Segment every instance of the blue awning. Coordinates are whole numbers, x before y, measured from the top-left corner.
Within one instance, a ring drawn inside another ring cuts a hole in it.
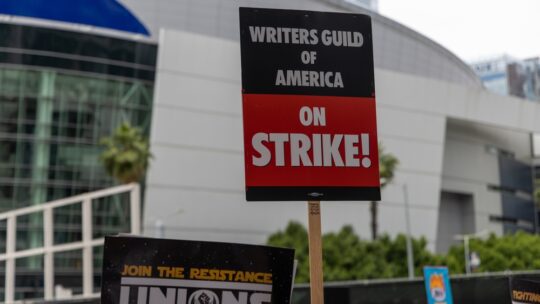
[[[0,0],[0,14],[29,17],[80,24],[88,25],[110,29],[140,34],[149,36],[150,34],[146,27],[125,7],[115,0]]]

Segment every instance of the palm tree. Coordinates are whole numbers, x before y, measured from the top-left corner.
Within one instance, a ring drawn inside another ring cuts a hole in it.
[[[397,158],[391,154],[384,153],[384,147],[379,143],[379,165],[380,177],[381,189],[383,189],[387,184],[391,182],[394,177],[394,172],[399,162]],[[376,201],[371,201],[370,204],[371,221],[371,225],[372,239],[376,240],[378,236],[378,218],[377,220],[378,212],[378,205]]]
[[[118,181],[123,184],[134,182],[139,182],[145,174],[149,164],[149,161],[152,156],[150,152],[148,140],[142,134],[141,130],[131,126],[129,123],[125,122],[120,125],[110,137],[103,138],[100,143],[106,148],[101,155],[100,159],[104,166],[106,172]]]

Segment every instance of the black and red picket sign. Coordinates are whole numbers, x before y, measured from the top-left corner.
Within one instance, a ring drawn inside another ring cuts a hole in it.
[[[248,201],[295,200],[380,200],[380,193],[376,122],[375,91],[371,25],[371,17],[364,15],[250,8],[240,8],[240,15],[244,136],[246,195]]]

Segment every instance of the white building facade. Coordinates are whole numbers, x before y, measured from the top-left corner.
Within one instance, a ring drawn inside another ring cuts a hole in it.
[[[341,0],[238,1],[220,0],[190,1],[160,0],[156,1],[126,0],[125,4],[135,12],[150,29],[159,45],[151,135],[152,152],[155,156],[147,180],[144,219],[144,234],[172,238],[264,243],[269,234],[284,228],[290,220],[307,223],[306,202],[245,202],[244,182],[238,6],[249,6],[364,13],[372,15],[373,25],[378,128],[380,140],[386,152],[395,155],[400,161],[394,182],[384,189],[379,210],[379,231],[393,235],[405,232],[404,185],[407,186],[413,236],[425,236],[432,250],[445,251],[454,241],[454,235],[488,230],[500,234],[520,229],[533,232],[536,228],[536,213],[532,196],[531,133],[540,132],[540,105],[515,98],[488,93],[473,71],[457,57],[433,41],[389,19]],[[368,202],[324,202],[322,211],[323,231],[336,231],[344,225],[352,225],[361,236],[368,237],[370,231]]]

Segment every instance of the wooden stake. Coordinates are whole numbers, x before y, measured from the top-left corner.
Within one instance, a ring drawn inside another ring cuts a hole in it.
[[[310,288],[311,304],[324,304],[323,275],[322,252],[321,226],[320,203],[319,201],[308,201],[309,240],[309,253],[310,275]]]

